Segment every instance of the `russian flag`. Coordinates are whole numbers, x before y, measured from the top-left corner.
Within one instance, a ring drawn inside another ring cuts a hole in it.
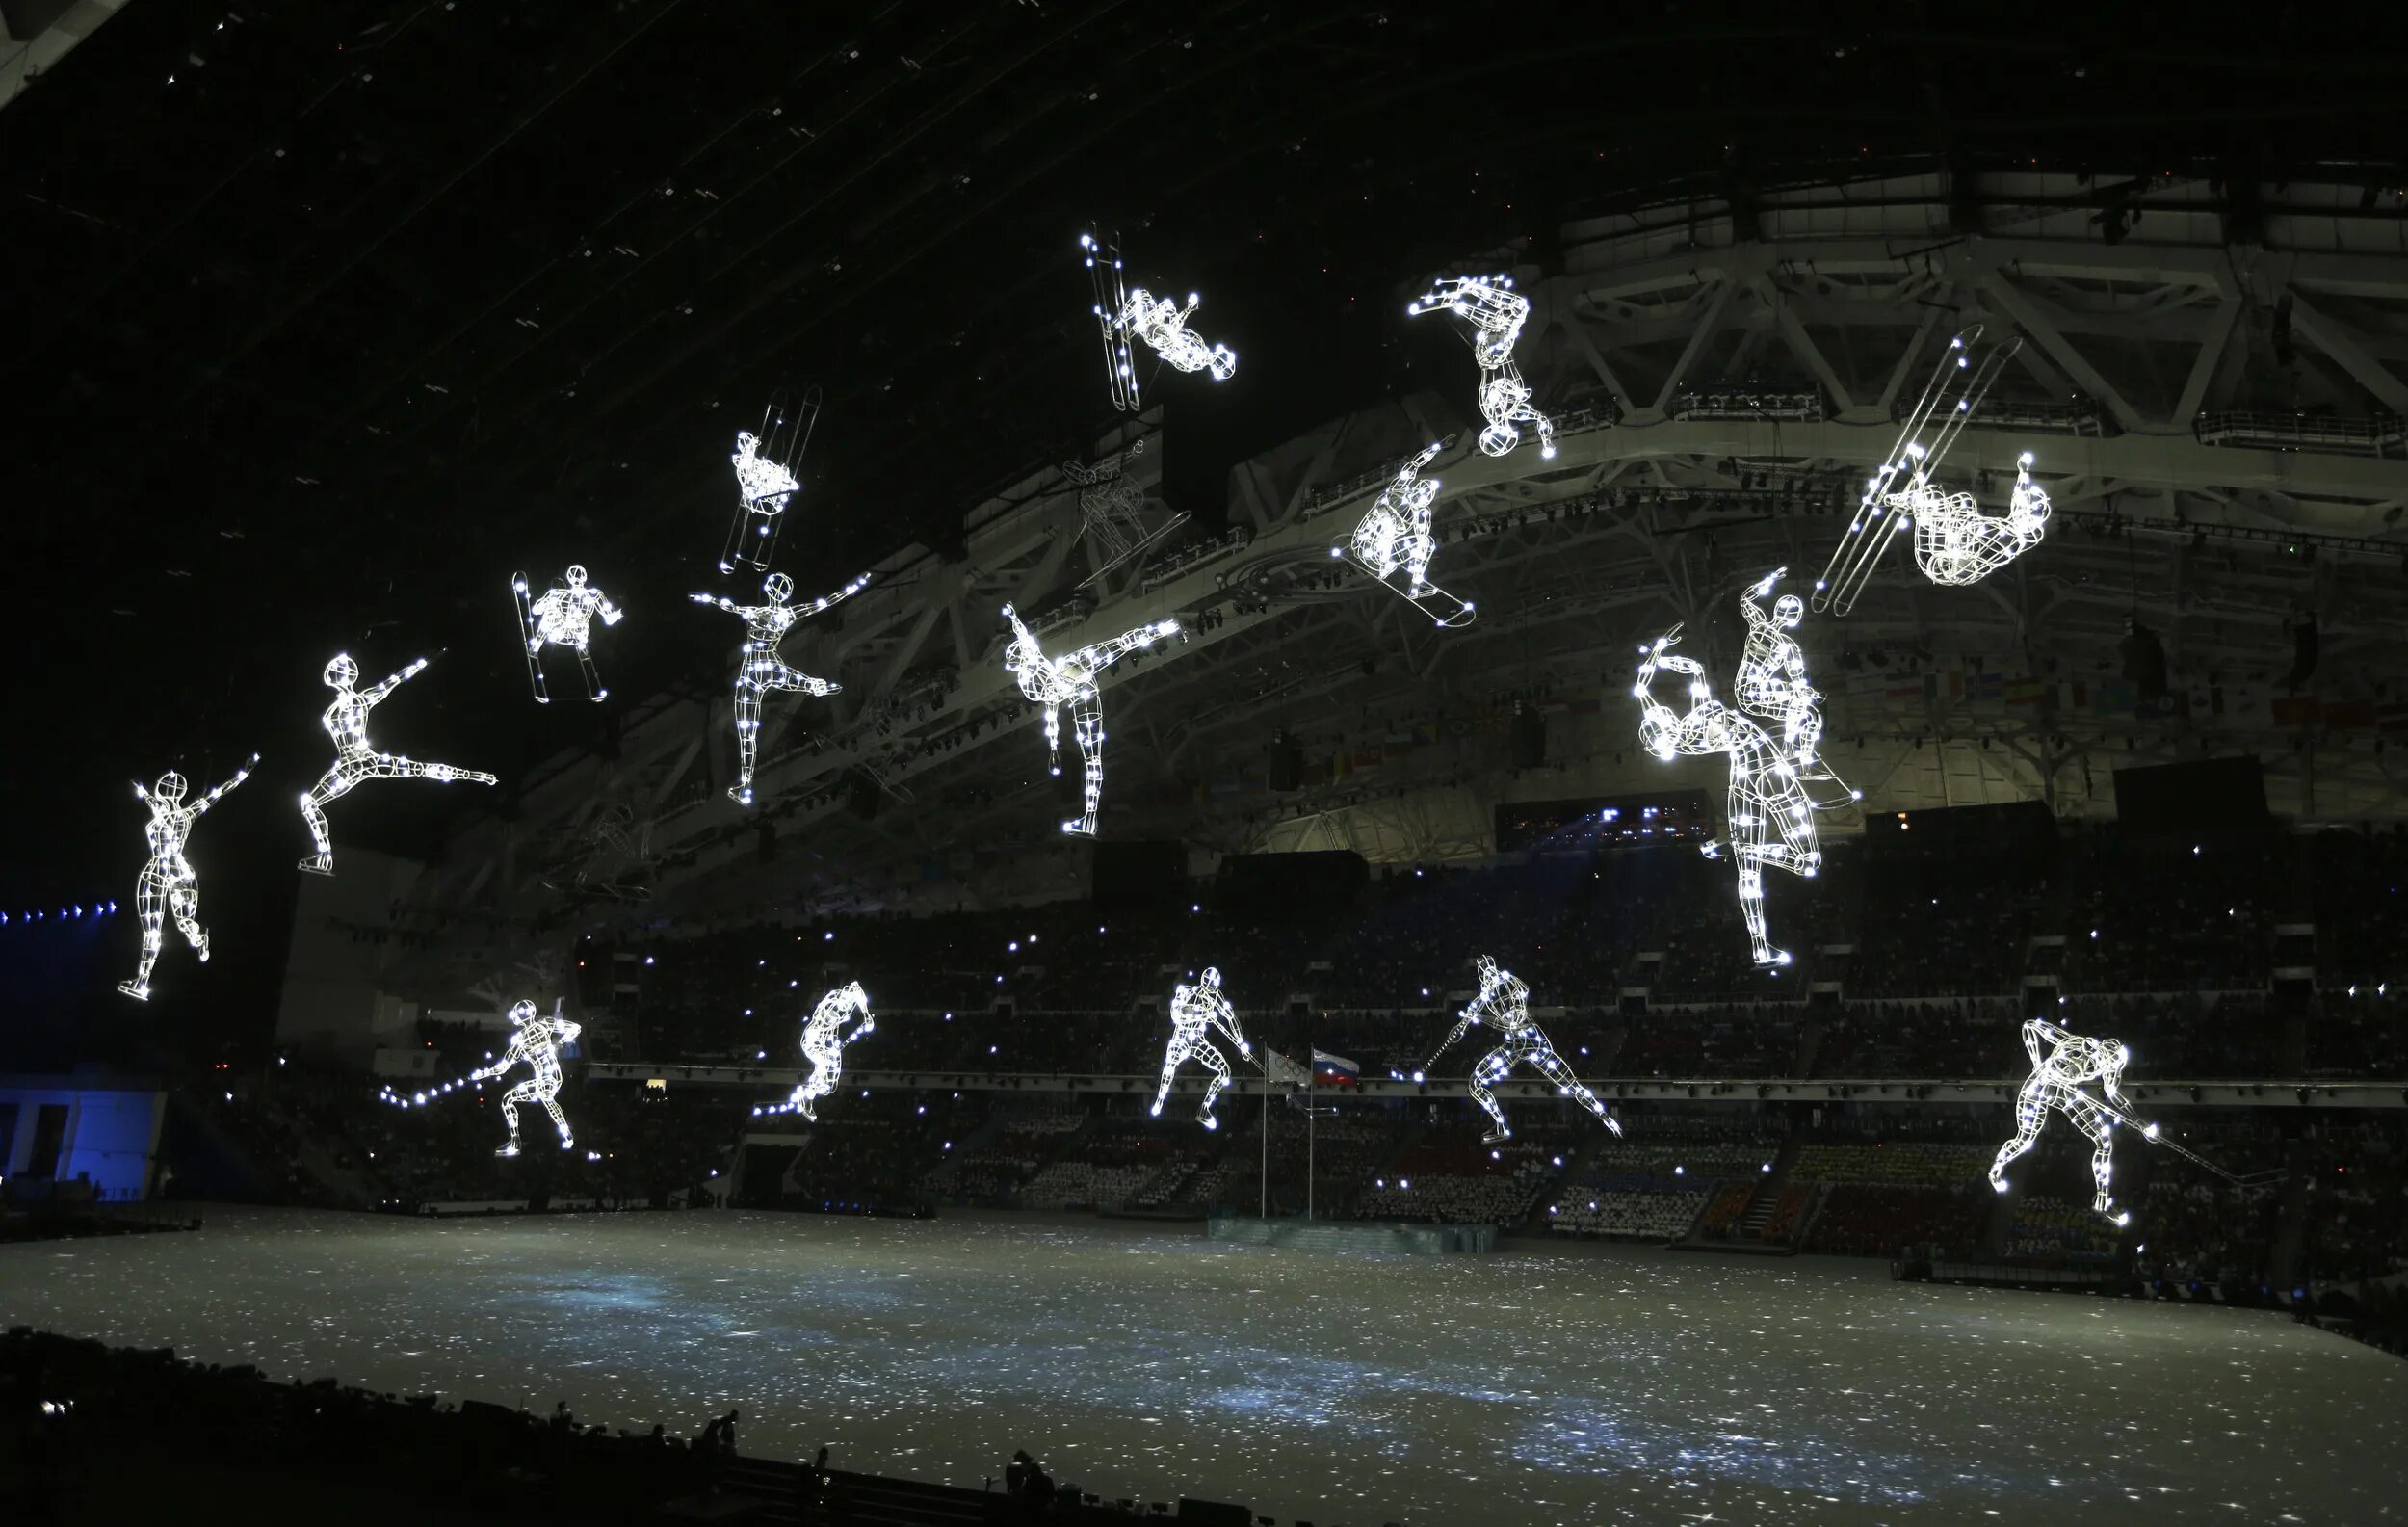
[[[1334,1086],[1354,1087],[1359,1085],[1360,1066],[1353,1060],[1316,1049],[1312,1051],[1314,1083],[1318,1086]]]

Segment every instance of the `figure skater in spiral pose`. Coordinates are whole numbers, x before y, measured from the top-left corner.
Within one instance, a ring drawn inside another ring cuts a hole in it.
[[[368,713],[396,688],[424,670],[431,660],[422,657],[365,691],[355,689],[359,668],[347,654],[338,654],[324,669],[324,682],[337,694],[322,715],[322,725],[335,744],[335,761],[299,801],[315,847],[315,855],[298,861],[301,871],[331,875],[332,852],[325,805],[345,795],[364,779],[419,777],[441,781],[465,780],[490,785],[498,781],[493,774],[378,752],[369,742],[365,725]]]
[[[1175,619],[1151,623],[1057,658],[1047,658],[1037,639],[1008,604],[1001,612],[1015,633],[1005,651],[1003,662],[1027,699],[1041,706],[1052,775],[1060,776],[1060,708],[1070,708],[1075,738],[1085,763],[1084,816],[1061,823],[1064,833],[1095,834],[1103,778],[1098,674],[1113,661],[1181,631]]]
[[[1557,1087],[1558,1093],[1579,1102],[1618,1137],[1622,1127],[1593,1092],[1575,1075],[1527,1012],[1528,987],[1484,953],[1476,961],[1480,989],[1415,1079],[1420,1082],[1427,1070],[1472,1026],[1481,1023],[1498,1031],[1502,1041],[1474,1066],[1468,1084],[1470,1094],[1491,1118],[1495,1127],[1483,1139],[1493,1145],[1510,1138],[1512,1132],[1492,1089],[1517,1064],[1526,1062]]]
[[[560,1063],[560,1048],[577,1039],[582,1026],[563,1017],[561,999],[557,999],[553,1015],[539,1018],[535,1002],[523,999],[513,1005],[509,1015],[516,1028],[503,1055],[490,1065],[469,1073],[476,1080],[499,1077],[521,1060],[529,1065],[532,1075],[510,1089],[500,1101],[510,1131],[507,1143],[495,1152],[498,1156],[514,1157],[520,1154],[518,1104],[523,1101],[540,1102],[559,1131],[563,1150],[574,1145],[570,1126],[556,1098],[563,1082]]]
[[[718,607],[746,620],[746,630],[734,685],[734,709],[739,757],[739,776],[726,793],[742,805],[752,805],[751,784],[756,763],[762,709],[766,695],[772,690],[798,690],[821,698],[841,692],[840,684],[800,672],[778,658],[777,649],[787,630],[798,620],[814,616],[866,588],[874,575],[868,573],[806,606],[790,606],[793,581],[784,573],[772,573],[763,581],[767,604],[744,607],[723,596],[697,592],[690,596],[694,602]]]
[[[795,1112],[816,1123],[816,1101],[832,1093],[841,1081],[843,1048],[875,1031],[875,1022],[864,987],[856,981],[824,993],[803,1025],[799,1048],[814,1066],[811,1075],[794,1089],[784,1103],[755,1110],[756,1114]],[[839,1033],[846,1019],[858,1013],[860,1021],[850,1035]]]
[[[197,877],[185,856],[185,847],[195,822],[222,797],[243,783],[259,758],[255,751],[234,775],[187,807],[184,803],[189,782],[173,770],[162,775],[148,790],[137,780],[134,794],[149,807],[151,817],[144,829],[150,856],[138,880],[135,907],[142,931],[142,952],[136,977],[118,984],[118,990],[142,1001],[150,995],[149,975],[165,941],[165,920],[170,914],[202,963],[210,959],[210,939],[197,918]]]
[[[1216,967],[1205,968],[1197,985],[1179,984],[1174,989],[1171,1006],[1172,1031],[1161,1071],[1160,1086],[1149,1114],[1159,1117],[1171,1090],[1178,1066],[1190,1058],[1197,1060],[1214,1073],[1199,1108],[1198,1121],[1208,1130],[1217,1130],[1217,1120],[1212,1111],[1218,1094],[1232,1082],[1229,1063],[1213,1042],[1210,1030],[1217,1028],[1237,1045],[1244,1059],[1252,1059],[1252,1047],[1242,1032],[1232,1006],[1221,993],[1222,975]]]
[[[1486,423],[1478,440],[1482,453],[1492,457],[1507,456],[1521,441],[1518,424],[1529,424],[1537,432],[1542,459],[1555,458],[1553,422],[1531,405],[1531,391],[1512,355],[1531,310],[1530,300],[1513,290],[1510,276],[1446,276],[1408,307],[1409,316],[1436,310],[1452,311],[1473,325],[1472,350],[1481,373],[1477,404]]]
[[[530,602],[525,574],[513,574],[512,589],[519,614],[532,687],[537,703],[549,703],[539,653],[547,643],[571,648],[577,656],[591,699],[597,703],[608,697],[589,655],[590,622],[597,614],[606,626],[615,626],[624,616],[598,588],[589,586],[587,568],[573,564],[564,570],[565,585],[553,587]]]
[[[2015,1107],[2016,1134],[2002,1145],[1987,1174],[1993,1188],[2002,1194],[2009,1188],[2004,1167],[2034,1147],[2051,1108],[2059,1111],[2093,1143],[2094,1210],[2123,1226],[2131,1222],[2129,1212],[2114,1212],[2110,1188],[2114,1125],[2129,1120],[2127,1101],[2120,1093],[2120,1078],[2130,1060],[2129,1051],[2121,1041],[2080,1036],[2036,1018],[2022,1024],[2022,1039],[2034,1069],[2019,1091]],[[2100,1083],[2103,1099],[2089,1096],[2080,1089],[2091,1080]],[[2155,1141],[2159,1129],[2155,1123],[2142,1125],[2144,1137]]]
[[[1730,761],[1726,814],[1740,899],[1756,965],[1790,964],[1790,954],[1769,944],[1766,924],[1762,872],[1769,865],[1810,879],[1821,864],[1814,802],[1790,752],[1754,721],[1715,699],[1697,661],[1668,650],[1681,637],[1678,625],[1644,651],[1633,694],[1643,705],[1639,738],[1651,753],[1667,762],[1680,755],[1726,754]],[[1679,715],[1655,698],[1652,685],[1660,669],[1688,676],[1691,708]],[[1703,845],[1707,856],[1720,856],[1720,840]]]

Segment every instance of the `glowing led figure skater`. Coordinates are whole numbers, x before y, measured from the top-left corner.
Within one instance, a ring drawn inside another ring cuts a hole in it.
[[[824,993],[803,1025],[799,1048],[813,1066],[812,1075],[793,1090],[785,1103],[754,1108],[755,1115],[796,1112],[816,1123],[816,1101],[832,1093],[841,1081],[843,1047],[874,1032],[875,1022],[866,992],[857,981]],[[839,1033],[846,1019],[856,1013],[860,1021],[849,1036]]]
[[[1530,301],[1513,290],[1510,276],[1452,276],[1439,279],[1430,291],[1407,306],[1409,316],[1446,309],[1473,325],[1472,350],[1482,374],[1477,401],[1486,424],[1479,438],[1480,451],[1493,458],[1508,455],[1522,440],[1517,425],[1527,423],[1536,430],[1543,460],[1556,456],[1553,422],[1531,405],[1531,392],[1512,355],[1531,310]]]
[[[2031,480],[2032,454],[2025,451],[2018,459],[2018,474],[2004,517],[1985,514],[1971,492],[1944,493],[1919,476],[1909,492],[1890,496],[1893,507],[1912,517],[1914,556],[1918,566],[1935,585],[1960,588],[1979,581],[2043,540],[2051,509],[2050,499]]]
[[[1821,864],[1814,803],[1791,752],[1753,720],[1715,699],[1697,661],[1669,650],[1681,634],[1678,626],[1645,649],[1633,694],[1643,704],[1639,738],[1651,753],[1666,762],[1682,755],[1726,754],[1730,761],[1726,814],[1740,899],[1756,965],[1788,965],[1792,956],[1768,942],[1764,906],[1763,870],[1769,865],[1810,879]],[[1655,698],[1653,688],[1659,669],[1688,675],[1691,706],[1684,716]],[[1704,844],[1707,856],[1720,856],[1721,842]]]
[[[1512,1132],[1492,1089],[1516,1064],[1527,1063],[1557,1087],[1559,1094],[1573,1098],[1597,1117],[1617,1137],[1622,1127],[1593,1092],[1577,1077],[1528,1014],[1528,987],[1485,954],[1477,958],[1479,990],[1459,1016],[1455,1025],[1413,1079],[1418,1082],[1448,1049],[1476,1023],[1497,1030],[1502,1041],[1474,1066],[1468,1084],[1470,1094],[1491,1118],[1495,1128],[1484,1137],[1485,1143],[1496,1144],[1510,1138]]]
[[[696,603],[715,606],[746,620],[746,628],[734,685],[734,709],[739,755],[739,778],[726,793],[741,804],[750,806],[764,698],[772,690],[798,690],[820,698],[839,693],[842,685],[800,672],[778,658],[777,649],[787,630],[799,620],[821,613],[864,589],[874,577],[868,573],[806,606],[791,606],[792,580],[784,573],[772,573],[763,582],[767,604],[742,607],[723,596],[696,592],[690,596]]]
[[[1241,1030],[1233,1007],[1221,993],[1222,977],[1216,967],[1205,968],[1197,985],[1176,985],[1170,1010],[1172,1028],[1160,1076],[1160,1086],[1149,1114],[1159,1117],[1171,1090],[1177,1068],[1188,1059],[1195,1059],[1213,1072],[1199,1109],[1198,1120],[1208,1131],[1218,1129],[1212,1108],[1218,1095],[1231,1083],[1231,1066],[1213,1041],[1210,1031],[1217,1027],[1236,1044],[1243,1058],[1252,1059],[1252,1047]]]
[[[1792,634],[1802,620],[1806,605],[1796,594],[1781,594],[1768,612],[1762,603],[1788,570],[1778,567],[1741,595],[1741,605],[1748,629],[1733,686],[1741,710],[1762,721],[1775,723],[1781,729],[1781,740],[1805,784],[1826,781],[1838,785],[1840,796],[1815,801],[1819,808],[1829,809],[1862,798],[1821,761],[1819,750],[1824,727],[1820,694],[1807,680],[1803,648]]]
[[[313,838],[316,854],[298,861],[301,871],[331,875],[333,862],[328,825],[324,807],[366,779],[423,777],[440,781],[466,780],[490,785],[498,781],[493,774],[378,752],[368,741],[366,723],[369,711],[428,666],[430,660],[422,657],[365,691],[355,689],[359,668],[347,654],[339,654],[327,664],[322,678],[337,695],[322,715],[322,725],[335,744],[336,758],[330,767],[300,799],[301,811]]]
[[[2000,1194],[2008,1191],[2005,1165],[2033,1148],[2051,1109],[2058,1110],[2093,1143],[2094,1210],[2121,1225],[2130,1224],[2130,1212],[2114,1212],[2111,1192],[2113,1128],[2117,1122],[2131,1122],[2119,1080],[2131,1057],[2121,1041],[2079,1036],[2037,1018],[2022,1024],[2022,1040],[2034,1067],[2020,1091],[2015,1104],[2016,1135],[2002,1145],[1988,1172],[1989,1182]],[[2081,1091],[2083,1083],[2098,1081],[2104,1101]],[[2151,1122],[2140,1126],[2145,1139],[2156,1143],[2159,1126]]]
[[[508,1142],[495,1154],[512,1158],[520,1154],[518,1104],[523,1101],[539,1101],[558,1128],[563,1150],[574,1145],[570,1126],[556,1099],[563,1084],[560,1061],[560,1048],[577,1039],[582,1026],[563,1017],[561,999],[557,999],[553,1015],[539,1018],[535,1002],[523,999],[513,1005],[509,1015],[516,1028],[503,1055],[490,1065],[470,1072],[471,1081],[499,1077],[521,1060],[529,1066],[532,1075],[506,1092],[500,1103],[510,1129]]]
[[[1042,707],[1052,775],[1060,776],[1060,707],[1070,708],[1075,738],[1085,764],[1084,816],[1061,823],[1063,832],[1092,836],[1095,832],[1103,780],[1101,747],[1104,740],[1097,677],[1106,667],[1132,651],[1151,646],[1155,641],[1181,633],[1176,620],[1156,621],[1057,658],[1046,657],[1037,639],[1008,604],[1001,612],[1015,633],[1004,652],[1003,665],[1014,677],[1025,698]]]
[[[165,940],[165,921],[170,914],[202,963],[210,959],[210,939],[197,918],[197,877],[185,856],[185,847],[195,822],[222,797],[243,783],[259,758],[255,751],[234,775],[188,806],[184,803],[189,786],[184,777],[172,771],[163,774],[148,790],[137,780],[134,795],[150,808],[151,817],[144,829],[150,856],[138,878],[136,908],[142,934],[142,950],[137,974],[117,988],[139,1001],[149,998],[149,976]]]
[[[1434,442],[1404,463],[1357,524],[1347,547],[1332,547],[1331,556],[1348,555],[1363,570],[1426,614],[1440,626],[1468,624],[1474,617],[1475,606],[1427,582],[1426,570],[1437,545],[1431,528],[1431,510],[1441,485],[1436,479],[1424,480],[1418,475],[1441,452],[1447,441]]]
[[[591,699],[598,702],[608,698],[589,652],[590,620],[598,615],[606,626],[615,626],[624,616],[598,588],[589,586],[587,569],[581,565],[570,565],[564,572],[565,585],[556,585],[531,602],[525,573],[514,573],[511,582],[533,693],[537,703],[549,703],[539,653],[547,643],[574,649]]]

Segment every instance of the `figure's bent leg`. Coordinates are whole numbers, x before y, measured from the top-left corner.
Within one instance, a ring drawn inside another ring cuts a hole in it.
[[[1096,833],[1103,780],[1101,750],[1103,739],[1098,700],[1090,698],[1079,698],[1072,701],[1074,733],[1084,761],[1084,814],[1075,822],[1064,822],[1064,832],[1092,836]]]
[[[557,1089],[540,1092],[537,1094],[558,1129],[563,1150],[573,1147],[573,1137],[571,1128],[563,1111],[557,1102]]]
[[[1231,1083],[1230,1066],[1208,1037],[1199,1042],[1195,1049],[1196,1058],[1214,1073],[1208,1084],[1199,1111],[1199,1120],[1207,1130],[1217,1130],[1217,1121],[1211,1110],[1219,1093]]]
[[[369,772],[378,778],[427,778],[444,782],[461,780],[490,784],[498,782],[496,776],[486,772],[464,769],[447,764],[409,759],[406,756],[378,754],[370,760]]]
[[[520,1153],[520,1140],[517,1103],[522,1100],[532,1099],[539,1094],[533,1081],[525,1081],[511,1088],[504,1095],[501,1102],[509,1132],[507,1144],[497,1151],[497,1155],[514,1157]]]
[[[589,642],[582,639],[573,645],[590,698],[594,702],[605,700],[608,693],[599,680],[598,671],[589,655]]]
[[[2104,1112],[2086,1099],[2080,1099],[2066,1110],[2069,1118],[2093,1143],[2094,1211],[2114,1219],[2118,1224],[2129,1224],[2129,1213],[2111,1214],[2113,1199],[2111,1195],[2113,1122]]]
[[[300,807],[313,839],[315,854],[299,861],[299,868],[315,873],[331,875],[332,857],[328,825],[323,806],[348,793],[365,776],[349,764],[338,762],[327,770],[300,800]]]
[[[1187,1058],[1189,1046],[1175,1034],[1167,1046],[1161,1073],[1157,1096],[1148,1112],[1158,1118],[1173,1085],[1176,1068]]]
[[[1504,1077],[1513,1062],[1513,1048],[1508,1042],[1491,1051],[1474,1066],[1468,1084],[1469,1094],[1491,1118],[1495,1127],[1485,1138],[1490,1144],[1509,1138],[1511,1130],[1490,1087]]]
[[[138,880],[136,898],[137,916],[142,930],[142,951],[135,978],[118,984],[118,990],[139,1000],[147,1000],[149,993],[148,978],[164,942],[164,926],[167,882],[153,868],[146,866]]]
[[[1536,1050],[1529,1057],[1532,1066],[1557,1086],[1561,1093],[1575,1100],[1600,1119],[1616,1136],[1622,1133],[1621,1126],[1592,1091],[1574,1074],[1568,1066],[1550,1045]]]
[[[738,753],[738,779],[726,792],[741,804],[749,806],[753,800],[751,787],[756,758],[764,691],[748,674],[738,682],[734,702],[735,725]]]
[[[199,961],[206,962],[210,957],[210,942],[206,932],[197,921],[197,884],[189,879],[170,883],[167,889],[168,907],[179,930],[196,951]]]
[[[1988,1172],[1988,1179],[1997,1191],[2004,1193],[2009,1185],[2004,1175],[2004,1167],[2030,1150],[2035,1144],[2045,1119],[2046,1104],[2042,1089],[2037,1080],[2026,1083],[2018,1095],[2016,1107],[2016,1135],[2001,1146]]]

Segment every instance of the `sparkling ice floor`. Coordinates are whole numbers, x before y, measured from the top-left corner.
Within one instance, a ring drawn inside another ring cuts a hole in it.
[[[1106,1498],[1205,1495],[1325,1524],[1605,1522],[2374,1522],[2406,1520],[2408,1362],[2271,1315],[1897,1284],[1869,1263],[1723,1258],[1611,1247],[1466,1257],[1346,1256],[1209,1245],[1192,1229],[972,1216],[910,1223],[755,1214],[643,1214],[441,1223],[293,1211],[219,1209],[201,1233],[0,1247],[0,1321],[257,1365],[274,1378],[332,1376],[384,1389],[488,1399],[692,1435],[713,1409],[741,1405],[745,1452],[794,1458],[832,1442],[837,1464],[979,1486],[1017,1445]]]

